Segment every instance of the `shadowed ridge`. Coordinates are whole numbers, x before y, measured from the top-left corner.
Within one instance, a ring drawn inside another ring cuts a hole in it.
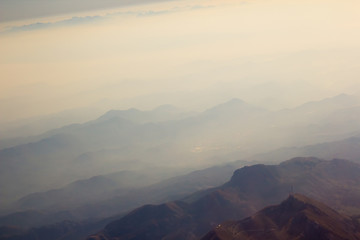
[[[359,200],[360,165],[349,161],[341,160],[326,161],[313,158],[295,158],[285,163],[278,165],[257,165],[244,167],[234,172],[233,176],[229,182],[219,187],[192,195],[191,201],[186,203],[175,202],[185,214],[181,216],[168,205],[151,206],[147,208],[139,208],[135,214],[131,213],[113,225],[118,232],[111,236],[105,231],[100,232],[97,236],[103,236],[112,240],[120,239],[129,240],[145,239],[188,240],[198,239],[211,229],[228,220],[238,220],[253,214],[267,206],[277,204],[289,195],[294,189],[298,192],[312,198],[318,199],[339,211],[349,214],[356,214],[360,211]],[[254,229],[258,232],[264,232],[255,229],[268,229],[267,235],[256,235],[252,240],[262,239],[287,240],[306,232],[308,238],[298,238],[297,240],[320,239],[329,240],[334,234],[334,239],[345,239],[354,240],[358,233],[352,219],[341,215],[320,203],[298,194],[293,194],[283,204],[267,208],[240,224],[236,222],[221,224],[221,228],[215,228],[215,238],[209,239],[236,240],[232,234]],[[320,238],[311,238],[317,227],[322,229],[319,235],[313,235]],[[249,239],[240,234],[243,238],[238,239]],[[250,236],[253,231],[249,231]]]
[[[113,222],[106,226],[104,230],[105,235],[111,239],[121,234],[125,239],[147,239],[149,240],[154,239],[159,239],[163,236],[165,232],[173,232],[177,230],[175,226],[186,221],[188,217],[186,212],[187,204],[183,202],[178,201],[176,202],[172,202],[159,205],[146,205],[133,211],[123,218],[119,220]],[[134,236],[132,231],[136,225],[137,231],[136,237]],[[169,225],[168,222],[174,222],[174,224]],[[157,231],[153,231],[156,227]]]
[[[98,121],[101,120],[107,120],[115,118],[125,118],[125,119],[130,117],[134,117],[142,114],[142,111],[139,110],[134,108],[129,108],[131,109],[123,110],[110,110],[108,111],[97,119]]]
[[[256,240],[260,239],[275,240],[325,240],[329,239],[336,240],[356,240],[360,239],[360,230],[357,224],[350,218],[342,215],[338,213],[324,204],[299,194],[293,194],[280,204],[275,206],[268,207],[249,217],[237,222],[234,221],[221,224],[202,238],[202,240]]]
[[[309,168],[313,167],[322,162],[324,162],[324,160],[314,157],[297,157],[283,162],[279,164],[279,165],[283,167],[296,166],[300,166],[304,168],[305,167]]]
[[[254,187],[264,187],[264,185],[270,184],[276,180],[278,176],[277,171],[275,166],[260,164],[250,166],[246,166],[235,171],[229,183],[228,184],[232,186],[236,186],[236,187],[245,191],[248,189],[254,189]]]
[[[210,115],[218,115],[218,116],[230,114],[234,115],[239,114],[241,115],[246,113],[250,113],[263,112],[264,110],[260,108],[247,103],[242,100],[237,98],[233,98],[233,99],[206,110],[206,111],[202,113],[207,116]]]
[[[239,169],[235,171],[230,181],[223,186],[226,188],[232,188],[237,191],[239,195],[243,198],[255,200],[263,199],[267,199],[269,200],[273,198],[274,192],[283,192],[285,195],[288,191],[289,187],[281,185],[281,175],[279,175],[279,171],[277,166],[269,165],[257,164],[259,165],[247,166]],[[276,200],[272,203],[276,203]]]

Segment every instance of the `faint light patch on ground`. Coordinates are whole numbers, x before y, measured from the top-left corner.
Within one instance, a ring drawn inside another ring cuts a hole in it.
[[[194,147],[191,151],[193,153],[200,153],[204,151],[204,148],[200,146],[198,146]]]

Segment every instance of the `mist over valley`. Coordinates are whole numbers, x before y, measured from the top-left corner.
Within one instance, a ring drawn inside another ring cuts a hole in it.
[[[360,33],[359,1],[306,1],[258,0],[254,1],[210,0],[112,1],[0,0],[0,240],[153,240],[310,239],[360,240],[360,81]]]

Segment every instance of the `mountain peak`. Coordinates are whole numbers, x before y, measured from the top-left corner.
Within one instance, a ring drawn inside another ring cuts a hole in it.
[[[343,93],[337,95],[333,97],[331,98],[333,99],[353,99],[353,97],[351,95]]]
[[[215,229],[203,237],[202,240],[251,240],[265,239],[270,240],[292,240],[299,239],[303,240],[308,239],[321,239],[354,240],[359,239],[360,233],[358,225],[349,218],[340,214],[323,204],[300,194],[292,194],[284,201],[279,205],[267,207],[252,216],[236,222],[232,221],[220,225]]]
[[[304,203],[312,203],[315,201],[309,198],[304,195],[297,193],[293,193],[295,194],[290,194],[288,198],[283,202],[285,202],[289,201],[290,202],[294,201]]]
[[[215,115],[232,114],[230,115],[238,114],[242,114],[258,112],[263,109],[259,108],[250,104],[249,104],[242,100],[237,98],[232,99],[209,109],[204,112],[206,114]]]
[[[256,164],[258,165],[246,166],[235,171],[229,183],[229,185],[233,185],[237,187],[238,188],[247,189],[251,190],[253,188],[262,188],[267,186],[275,181],[276,181],[276,177],[277,173],[275,168],[272,166],[261,164]]]
[[[230,100],[223,103],[217,106],[236,106],[243,105],[247,105],[249,104],[244,101],[238,98],[234,98],[230,99]]]
[[[335,212],[325,205],[317,201],[300,194],[296,193],[294,194],[290,194],[288,198],[279,205],[279,209],[280,208],[284,211],[289,211],[287,212],[296,211],[300,211],[304,210],[308,207],[310,206],[315,207],[319,209],[321,209],[325,212],[331,211]]]
[[[126,110],[110,110],[108,111],[97,119],[100,120],[108,120],[114,118],[125,118],[129,115],[134,116],[132,115],[137,115],[141,114],[142,111],[139,110],[135,108],[130,108]]]
[[[244,103],[242,104],[246,103],[242,100],[238,98],[233,98],[231,99],[227,102],[226,103],[231,104],[235,104]]]
[[[317,101],[312,101],[304,104],[296,108],[298,109],[302,109],[307,110],[310,108],[315,108],[315,109],[319,107],[333,109],[334,107],[341,108],[351,107],[355,106],[359,104],[359,100],[355,97],[351,95],[345,94],[344,93],[331,97],[327,98]]]
[[[163,104],[165,105],[161,105],[153,109],[153,111],[159,111],[163,112],[161,111],[170,112],[175,112],[179,111],[179,109],[173,105],[169,104]]]
[[[291,167],[289,166],[295,167],[295,166],[303,168],[311,168],[324,161],[318,158],[312,157],[298,157],[285,161],[280,164],[280,166],[285,167]]]

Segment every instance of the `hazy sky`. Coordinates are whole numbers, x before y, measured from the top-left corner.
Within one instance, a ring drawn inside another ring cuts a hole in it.
[[[31,0],[38,4],[26,9],[26,1],[12,1],[18,5],[9,5],[11,0],[0,0],[0,10],[5,5],[9,10],[0,20],[0,102],[1,122],[58,112],[67,109],[94,106],[106,108],[125,108],[129,107],[150,108],[166,103],[174,104],[183,107],[202,108],[236,97],[252,103],[272,108],[289,107],[311,100],[332,96],[343,92],[353,94],[360,91],[360,4],[358,0],[337,1],[333,0],[271,0],[231,1],[181,0],[124,6],[117,9],[99,10],[95,9],[113,6],[114,1],[108,1],[97,7],[98,1],[76,1],[71,11],[65,5],[54,12],[55,0]],[[33,17],[37,19],[21,19],[18,13],[27,18]],[[39,18],[39,16],[55,14],[59,15]],[[34,6],[41,7],[41,14]],[[81,9],[81,14],[72,12]]]
[[[101,9],[108,9],[112,7],[121,7],[134,5],[155,2],[168,1],[170,0],[0,0],[0,22],[20,20],[21,19],[29,19],[39,17],[49,16],[63,14],[74,13],[82,11],[96,10]]]

